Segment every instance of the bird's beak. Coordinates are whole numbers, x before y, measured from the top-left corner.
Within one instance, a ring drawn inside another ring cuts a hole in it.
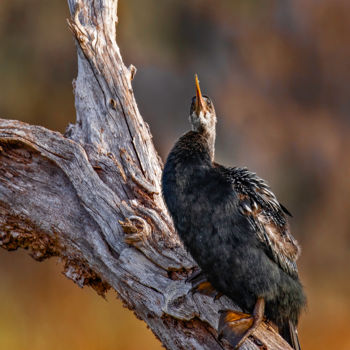
[[[199,116],[201,111],[205,114],[206,104],[202,96],[201,90],[200,89],[199,82],[197,74],[195,75],[196,93],[196,98],[195,111],[198,116]]]

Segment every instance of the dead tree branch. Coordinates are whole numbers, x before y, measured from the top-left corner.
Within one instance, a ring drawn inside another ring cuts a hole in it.
[[[167,349],[223,349],[229,346],[217,340],[218,310],[236,307],[225,296],[216,301],[206,296],[189,293],[190,287],[185,278],[197,267],[181,245],[165,208],[160,189],[161,162],[154,148],[150,131],[140,115],[134,97],[131,82],[136,69],[124,66],[116,41],[117,0],[67,0],[72,16],[68,22],[76,40],[78,56],[78,75],[74,85],[77,123],[69,126],[65,135],[40,127],[9,120],[0,120],[0,246],[8,250],[26,248],[37,261],[56,255],[63,260],[65,275],[81,286],[90,285],[102,296],[110,288],[114,289],[125,304],[147,323]],[[243,349],[289,349],[288,345],[265,323],[245,345]]]

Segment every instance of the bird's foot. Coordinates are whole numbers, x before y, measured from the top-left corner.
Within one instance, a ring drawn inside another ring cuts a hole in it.
[[[206,295],[213,298],[214,300],[218,300],[222,295],[223,294],[219,292],[214,288],[210,282],[206,281],[205,281],[192,288],[192,293],[198,292],[202,294]]]
[[[235,349],[239,349],[241,345],[245,342],[250,335],[252,335],[261,323],[263,319],[264,311],[264,299],[259,298],[255,306],[254,310],[253,315],[241,312],[228,310],[222,312],[219,320],[219,324],[218,331],[220,340],[222,338],[227,340],[231,345]]]
[[[187,278],[186,282],[188,282],[192,284],[191,292],[193,294],[197,292],[211,297],[215,300],[219,299],[222,295],[221,293],[216,290],[215,289],[210,282],[208,282],[206,277],[203,272],[199,270]]]

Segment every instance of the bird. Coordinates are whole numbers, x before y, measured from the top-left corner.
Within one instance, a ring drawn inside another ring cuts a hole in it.
[[[296,350],[301,350],[297,332],[298,321],[301,313],[306,304],[306,297],[298,273],[296,262],[300,254],[300,246],[290,231],[287,217],[292,215],[278,200],[267,183],[253,172],[244,167],[227,167],[214,162],[217,117],[212,100],[201,92],[198,76],[194,75],[196,95],[192,98],[189,116],[191,129],[178,139],[168,155],[162,174],[162,194],[176,230],[187,251],[191,254],[201,270],[192,279],[194,288],[211,293],[214,289],[216,297],[225,295],[236,303],[243,311],[221,310],[219,318],[218,337],[226,339],[235,349],[239,348],[264,320],[271,322],[286,341]]]

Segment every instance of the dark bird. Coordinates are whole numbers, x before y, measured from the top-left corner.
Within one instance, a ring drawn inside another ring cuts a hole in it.
[[[210,285],[219,293],[227,296],[237,303],[244,312],[225,310],[221,313],[218,330],[220,337],[225,337],[237,350],[256,329],[262,321],[264,317],[275,325],[282,336],[296,350],[300,349],[296,328],[300,313],[306,302],[302,286],[299,279],[296,261],[300,253],[299,245],[290,232],[286,216],[290,214],[284,206],[280,204],[265,181],[245,168],[235,167],[225,167],[214,162],[214,148],[216,133],[216,113],[211,99],[201,94],[198,79],[196,75],[196,95],[192,100],[189,118],[192,130],[183,135],[175,144],[168,157],[163,171],[162,182],[163,195],[177,231],[186,248],[198,264],[202,273],[198,289],[209,289]]]

